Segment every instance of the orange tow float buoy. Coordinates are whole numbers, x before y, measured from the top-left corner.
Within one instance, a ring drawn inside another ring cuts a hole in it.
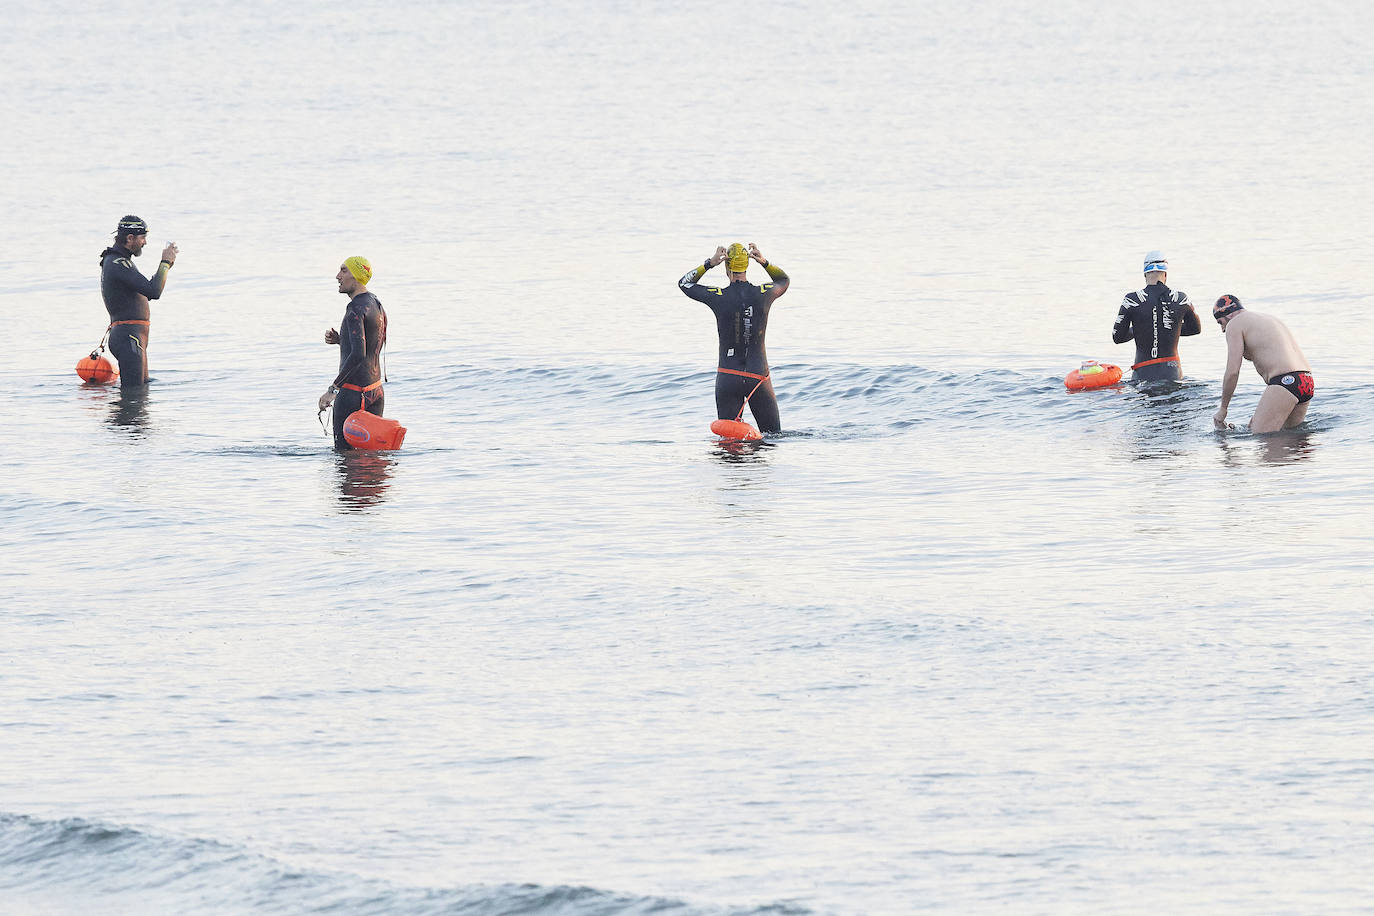
[[[397,420],[382,417],[360,409],[349,415],[344,421],[343,432],[346,441],[355,448],[377,450],[400,449],[407,431]]]
[[[1064,380],[1065,387],[1069,390],[1074,391],[1102,388],[1118,383],[1122,376],[1122,370],[1119,366],[1099,362],[1094,359],[1082,363],[1080,367],[1068,373]]]
[[[750,424],[741,420],[716,419],[709,427],[713,433],[725,439],[746,441],[759,440],[763,438],[761,433]]]
[[[90,355],[79,360],[76,366],[76,373],[85,382],[102,384],[111,382],[118,377],[118,373],[109,360],[96,351],[92,351]]]

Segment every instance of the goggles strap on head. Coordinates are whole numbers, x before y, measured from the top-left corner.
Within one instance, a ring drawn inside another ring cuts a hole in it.
[[[1224,295],[1216,301],[1213,311],[1214,318],[1218,320],[1234,313],[1242,309],[1243,307],[1238,299],[1230,295]]]
[[[148,229],[146,221],[134,216],[127,216],[120,220],[115,234],[121,238],[125,235],[131,234],[136,235],[142,235],[147,233]]]

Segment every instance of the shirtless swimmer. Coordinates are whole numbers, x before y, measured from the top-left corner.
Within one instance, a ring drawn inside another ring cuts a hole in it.
[[[1251,360],[1261,378],[1266,379],[1267,385],[1249,425],[1252,432],[1265,433],[1295,427],[1305,419],[1315,388],[1309,365],[1290,330],[1278,318],[1244,309],[1236,296],[1224,295],[1215,302],[1213,314],[1227,339],[1227,362],[1223,378],[1221,406],[1213,418],[1217,429],[1233,428],[1226,421],[1228,408],[1238,383],[1242,359]]]

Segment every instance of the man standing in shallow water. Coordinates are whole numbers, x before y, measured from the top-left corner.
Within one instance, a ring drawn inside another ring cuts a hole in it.
[[[761,432],[778,432],[782,429],[765,348],[765,334],[772,304],[788,290],[790,279],[780,267],[769,263],[752,241],[747,247],[740,243],[718,247],[716,253],[679,279],[679,287],[688,297],[708,305],[716,316],[719,346],[715,396],[719,419],[740,419],[747,402]],[[725,261],[730,285],[723,288],[702,286],[699,282],[706,272]],[[771,282],[757,287],[746,280],[749,260],[757,261],[768,274]]]
[[[1172,290],[1166,285],[1168,264],[1162,252],[1152,251],[1146,255],[1143,267],[1146,286],[1141,290],[1127,293],[1123,299],[1113,329],[1113,342],[1119,344],[1135,339],[1136,351],[1132,378],[1138,381],[1181,380],[1182,374],[1177,345],[1181,336],[1190,336],[1201,333],[1201,324],[1186,293]]]
[[[350,414],[360,409],[383,417],[384,395],[380,355],[386,339],[387,316],[379,300],[366,287],[372,276],[370,261],[360,255],[346,258],[336,275],[339,293],[351,296],[339,331],[331,327],[324,335],[325,343],[340,346],[340,369],[333,383],[319,399],[318,405],[321,412],[333,404],[333,432],[336,449],[352,449],[343,432],[344,422]]]
[[[115,235],[115,243],[100,254],[102,296],[110,318],[108,330],[110,351],[119,363],[121,389],[140,387],[148,383],[147,349],[150,333],[150,300],[157,300],[164,291],[168,273],[176,259],[178,248],[172,241],[164,248],[157,271],[151,278],[144,277],[133,265],[132,258],[138,257],[146,245],[148,229],[146,222],[134,215],[126,215],[120,220]]]
[[[1227,362],[1223,378],[1221,406],[1213,418],[1218,429],[1232,428],[1226,421],[1228,408],[1237,386],[1242,360],[1251,360],[1261,378],[1266,379],[1267,385],[1249,425],[1252,432],[1263,433],[1295,427],[1304,421],[1315,387],[1309,365],[1290,330],[1277,318],[1244,309],[1237,297],[1228,294],[1219,298],[1214,305],[1213,314],[1227,340]]]

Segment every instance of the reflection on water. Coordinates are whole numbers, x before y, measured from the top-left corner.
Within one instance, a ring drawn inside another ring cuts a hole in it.
[[[778,446],[765,440],[739,441],[735,440],[719,440],[710,454],[719,465],[720,473],[714,491],[714,498],[724,520],[730,522],[766,526],[771,508],[771,492],[773,488],[773,469],[770,451]]]
[[[1217,440],[1221,453],[1222,465],[1228,467],[1239,467],[1248,463],[1251,454],[1265,464],[1283,464],[1306,460],[1314,455],[1315,449],[1312,439],[1312,431],[1304,425],[1297,428],[1270,433],[1256,434],[1242,426],[1226,431],[1217,431]]]
[[[113,390],[110,400],[110,412],[107,417],[107,423],[111,426],[131,429],[139,438],[147,435],[149,428],[148,399],[148,387]]]
[[[1130,383],[1135,390],[1130,414],[1127,444],[1131,460],[1151,460],[1184,456],[1194,447],[1200,414],[1206,407],[1205,388],[1181,382],[1162,380]]]
[[[339,451],[334,458],[338,480],[340,509],[345,512],[359,511],[377,506],[382,502],[389,487],[394,458],[392,454],[366,450]]]
[[[1303,426],[1293,429],[1280,431],[1259,436],[1260,444],[1260,458],[1267,463],[1289,463],[1308,459],[1314,454],[1314,447],[1311,441],[1311,431]]]
[[[751,464],[766,463],[767,450],[777,446],[764,440],[733,440],[721,439],[716,442],[711,456],[715,459],[728,464]]]

